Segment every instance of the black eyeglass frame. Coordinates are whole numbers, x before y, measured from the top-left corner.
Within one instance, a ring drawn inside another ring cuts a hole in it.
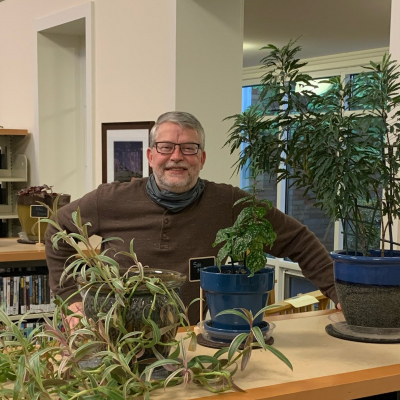
[[[154,146],[159,154],[173,154],[177,145],[179,148],[180,152],[184,155],[197,155],[200,149],[200,143],[191,142],[181,143],[175,143],[166,141],[163,141],[159,142],[155,142]],[[165,143],[169,144],[174,145],[172,152],[168,153],[162,153],[158,148],[158,144],[162,144],[160,143]],[[183,153],[181,145],[187,145],[189,144],[192,145],[197,145],[197,150],[195,153],[187,154]]]

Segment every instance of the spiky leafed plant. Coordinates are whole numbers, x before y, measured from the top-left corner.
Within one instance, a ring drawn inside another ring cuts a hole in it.
[[[148,400],[154,390],[191,382],[202,385],[210,391],[218,393],[230,390],[240,390],[232,380],[237,370],[237,363],[244,356],[246,365],[252,348],[260,347],[271,351],[291,368],[291,364],[282,353],[261,341],[255,328],[248,334],[256,336],[257,342],[247,340],[243,350],[238,349],[242,340],[236,339],[230,347],[218,351],[212,356],[195,354],[190,358],[185,349],[192,351],[196,349],[196,334],[187,327],[187,308],[173,289],[168,289],[160,279],[146,275],[144,266],[138,261],[131,242],[130,251],[123,254],[133,260],[131,271],[137,272],[129,276],[129,271],[121,272],[117,263],[104,252],[99,254],[89,241],[87,228],[90,223],[82,224],[79,210],[71,216],[78,233],[68,233],[62,230],[57,221],[57,199],[53,211],[54,220],[47,220],[59,230],[53,237],[54,247],[61,240],[70,244],[78,253],[67,268],[67,276],[81,277],[84,283],[83,290],[93,287],[106,286],[110,288],[109,295],[116,297],[113,306],[107,311],[100,309],[95,320],[76,314],[71,314],[81,319],[75,330],[70,330],[66,318],[71,315],[66,302],[58,298],[52,320],[46,317],[43,326],[28,333],[22,329],[23,316],[18,323],[13,323],[5,313],[0,310],[0,398],[6,400],[40,400],[57,398],[63,400],[104,400],[108,399],[119,400],[143,398]],[[131,332],[126,329],[126,310],[135,291],[146,286],[154,297],[153,305],[158,296],[167,296],[166,306],[179,315],[178,323],[171,322],[168,326],[160,328],[152,319],[153,307],[146,309],[142,316],[142,328]],[[161,337],[178,326],[184,329],[180,338],[168,337],[168,342],[162,341]],[[170,371],[170,375],[163,378],[154,378],[154,371],[160,368]],[[157,350],[157,346],[171,346],[171,353],[165,358]],[[141,360],[147,349],[152,349],[153,359]],[[78,244],[78,240],[86,246],[85,252]],[[65,330],[60,328],[60,323],[64,324]],[[119,333],[116,339],[115,330]]]
[[[397,64],[385,55],[379,64],[371,63],[366,70],[354,79],[343,82],[337,77],[326,80],[332,87],[327,93],[320,95],[308,92],[310,101],[307,111],[307,117],[301,120],[288,141],[287,154],[287,162],[292,172],[290,177],[296,186],[313,192],[319,206],[334,220],[340,220],[344,229],[344,246],[347,251],[353,251],[368,255],[370,250],[379,245],[379,233],[382,257],[384,255],[385,235],[389,236],[390,250],[393,250],[393,219],[399,217],[400,200],[397,175],[400,167],[399,138],[399,74]],[[381,224],[380,229],[377,225],[378,220]]]
[[[382,255],[385,243],[389,242],[391,252],[393,248],[393,222],[400,214],[400,196],[398,185],[400,164],[399,137],[400,122],[399,103],[400,75],[397,63],[385,55],[380,63],[371,62],[364,72],[352,79],[342,82],[338,76],[321,82],[329,84],[330,90],[317,95],[310,76],[301,72],[306,63],[302,63],[298,57],[301,47],[291,41],[281,48],[271,45],[264,48],[270,50],[269,55],[262,59],[262,68],[267,70],[262,78],[263,88],[260,99],[260,104],[232,117],[234,121],[227,143],[233,152],[241,148],[240,157],[236,164],[237,170],[253,165],[278,180],[287,179],[294,187],[303,189],[304,194],[316,200],[315,206],[321,208],[335,221],[341,221],[344,235],[344,247],[348,252],[353,251],[368,255],[371,248],[381,247]]]

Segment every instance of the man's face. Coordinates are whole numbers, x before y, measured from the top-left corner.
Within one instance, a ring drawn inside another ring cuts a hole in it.
[[[179,146],[176,146],[172,154],[162,154],[158,153],[155,146],[147,151],[147,156],[151,167],[152,167],[156,182],[160,190],[167,190],[176,193],[182,193],[191,189],[196,185],[200,171],[203,167],[206,157],[205,151],[199,149],[198,154],[194,155],[183,155],[180,150]],[[185,143],[200,143],[198,135],[196,131],[189,129],[182,128],[177,124],[170,122],[165,122],[159,126],[156,138],[156,142],[170,142],[178,144]]]

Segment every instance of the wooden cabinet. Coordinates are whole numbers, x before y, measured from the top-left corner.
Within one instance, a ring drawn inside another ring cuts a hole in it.
[[[13,227],[18,220],[17,209],[17,191],[22,186],[17,183],[26,183],[28,180],[28,172],[27,159],[25,155],[16,153],[15,151],[23,138],[28,135],[28,131],[23,129],[0,129],[0,183],[1,187],[0,194],[0,221],[2,221],[0,228],[0,237],[16,236],[18,232]]]

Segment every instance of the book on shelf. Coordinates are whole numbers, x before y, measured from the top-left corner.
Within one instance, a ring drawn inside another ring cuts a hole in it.
[[[43,325],[43,323],[39,321],[25,321],[21,322],[21,330],[23,334],[24,337],[28,337],[32,332],[34,330],[42,329]],[[41,337],[37,337],[33,339],[34,343],[39,344],[41,343],[43,339]],[[3,336],[4,340],[11,341],[15,339],[13,336]],[[61,332],[65,332],[65,328],[63,327],[62,323],[58,323],[58,328]],[[4,332],[4,328],[2,324],[0,322],[0,333]],[[50,340],[55,340],[54,338],[50,338]]]
[[[36,275],[27,275],[23,276],[17,275],[4,277],[0,278],[0,308],[8,315],[21,315],[28,312],[33,313],[41,313],[52,312],[55,308],[54,299],[51,295],[49,286],[48,285],[48,274],[38,274]]]

